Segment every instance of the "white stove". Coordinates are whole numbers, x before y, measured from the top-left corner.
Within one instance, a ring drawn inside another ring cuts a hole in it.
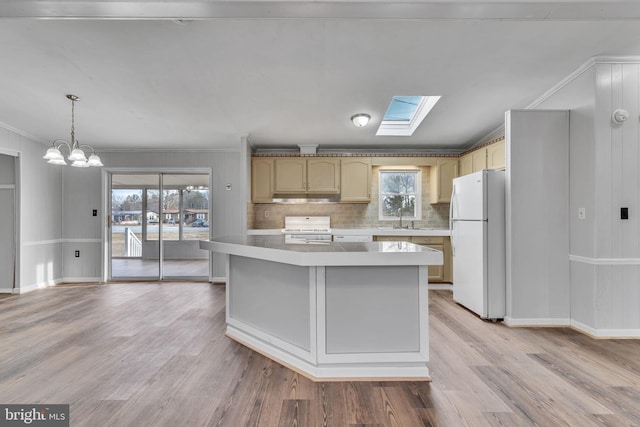
[[[282,232],[285,237],[285,243],[329,243],[332,239],[329,216],[317,217],[301,217],[287,216],[285,219],[285,226]]]

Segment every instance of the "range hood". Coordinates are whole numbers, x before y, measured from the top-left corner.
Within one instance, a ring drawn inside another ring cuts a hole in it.
[[[336,203],[340,202],[340,194],[305,194],[307,193],[293,194],[289,193],[285,194],[279,194],[277,193],[273,195],[272,202],[275,203],[285,203],[289,204],[302,203]]]

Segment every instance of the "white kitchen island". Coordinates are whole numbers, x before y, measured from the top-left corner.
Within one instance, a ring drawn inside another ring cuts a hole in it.
[[[427,265],[440,265],[443,261],[442,252],[405,242],[286,244],[282,236],[228,236],[200,242],[200,248],[227,254],[226,332],[227,336],[314,380],[347,379],[429,379],[428,360],[428,314]]]

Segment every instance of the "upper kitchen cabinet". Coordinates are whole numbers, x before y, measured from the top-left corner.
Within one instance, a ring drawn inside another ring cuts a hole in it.
[[[313,158],[307,160],[307,193],[340,194],[340,160],[335,158]]]
[[[504,170],[506,165],[505,148],[505,140],[502,139],[487,146],[470,152],[459,158],[459,176],[462,176],[485,169],[491,169]]]
[[[313,193],[336,194],[340,192],[340,163],[339,159],[331,158],[312,158],[286,157],[286,158],[275,158],[275,174],[274,193]]]
[[[351,158],[343,158],[341,161],[341,202],[358,203],[368,203],[371,199],[371,171],[372,169],[371,158],[355,157]]]
[[[470,153],[472,157],[472,171],[475,172],[480,171],[487,168],[487,150],[484,148],[477,150]]]
[[[274,193],[305,193],[307,186],[306,178],[307,176],[307,160],[303,158],[292,157],[276,158],[275,161],[275,172]]]
[[[271,203],[273,195],[274,167],[274,162],[273,158],[252,158],[252,173],[251,177],[252,185],[251,184],[252,195],[251,199],[253,203]]]
[[[459,158],[459,176],[463,176],[469,174],[473,172],[473,157],[472,153],[469,153]]]
[[[430,204],[445,203],[450,203],[453,184],[453,179],[458,176],[458,158],[438,158],[435,165],[430,168]]]
[[[503,139],[502,141],[492,144],[487,147],[487,168],[492,169],[505,169],[506,164],[505,149],[505,140]]]

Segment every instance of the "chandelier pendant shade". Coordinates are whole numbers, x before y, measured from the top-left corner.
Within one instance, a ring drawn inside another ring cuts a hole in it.
[[[48,161],[47,163],[54,165],[68,165],[62,153],[61,147],[66,147],[69,154],[67,158],[71,163],[71,167],[101,167],[103,165],[99,156],[95,154],[95,150],[90,145],[82,144],[81,146],[75,137],[75,102],[80,99],[76,95],[68,94],[65,96],[72,102],[71,121],[71,139],[70,143],[60,139],[54,140],[51,147],[47,151],[43,158]],[[92,152],[88,159],[83,148],[88,149]]]

